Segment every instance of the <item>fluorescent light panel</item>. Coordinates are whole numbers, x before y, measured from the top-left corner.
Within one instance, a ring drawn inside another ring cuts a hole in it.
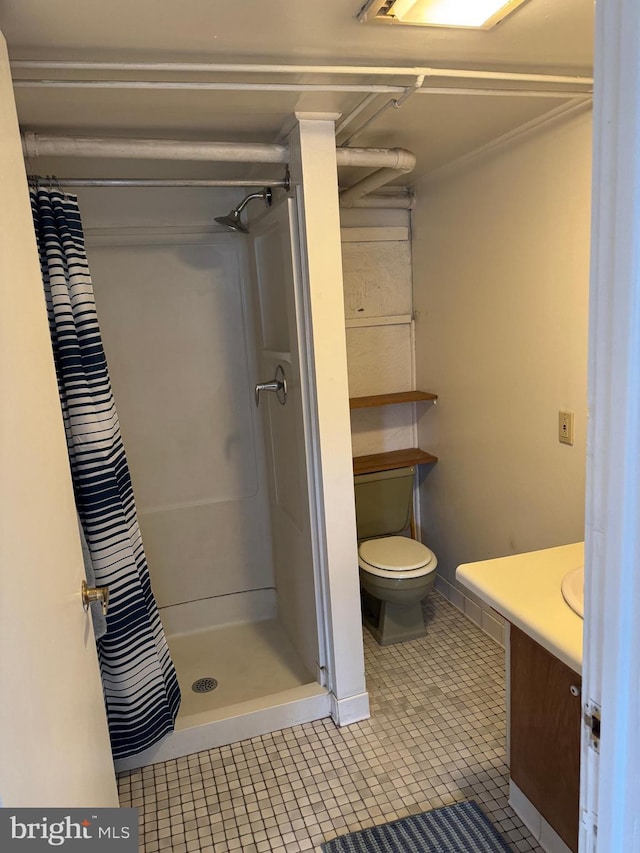
[[[506,3],[502,0],[396,0],[388,14],[404,24],[419,24],[429,26],[478,28],[489,29],[522,4],[525,0],[510,0]]]

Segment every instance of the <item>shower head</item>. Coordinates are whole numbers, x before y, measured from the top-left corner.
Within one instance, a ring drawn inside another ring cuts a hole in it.
[[[242,222],[240,214],[249,201],[259,198],[263,199],[267,207],[271,206],[272,202],[272,192],[270,188],[264,188],[262,191],[250,194],[243,199],[241,203],[226,216],[215,217],[215,221],[224,226],[241,233],[248,234],[250,229]]]
[[[242,222],[238,211],[235,209],[225,216],[215,217],[215,221],[231,230],[247,234],[249,230]]]

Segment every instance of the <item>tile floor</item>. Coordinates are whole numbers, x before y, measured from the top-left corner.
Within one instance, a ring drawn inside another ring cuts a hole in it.
[[[435,592],[426,602],[427,638],[385,648],[379,647],[365,631],[366,662],[372,719],[340,729],[327,719],[122,774],[119,779],[121,805],[140,808],[140,850],[147,853],[159,851],[217,853],[291,853],[318,849],[322,841],[356,830],[460,800],[475,799],[516,851],[539,851],[539,847],[507,804],[507,769],[504,763],[505,718],[504,709],[504,655],[502,649]]]

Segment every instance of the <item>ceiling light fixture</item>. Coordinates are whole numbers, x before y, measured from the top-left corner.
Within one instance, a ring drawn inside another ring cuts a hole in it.
[[[372,0],[364,4],[357,16],[360,21],[371,19],[385,22],[427,26],[481,29],[490,29],[521,5],[525,0],[456,0],[380,0]]]

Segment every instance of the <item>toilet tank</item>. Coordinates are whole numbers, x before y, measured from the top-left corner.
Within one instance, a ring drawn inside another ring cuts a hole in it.
[[[379,536],[399,534],[409,526],[413,502],[414,467],[403,468],[354,476],[357,535],[359,540]]]

